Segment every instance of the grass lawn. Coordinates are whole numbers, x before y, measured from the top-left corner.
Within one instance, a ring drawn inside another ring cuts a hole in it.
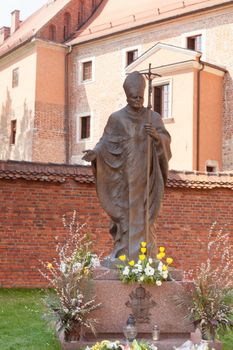
[[[43,306],[41,299],[45,292],[42,290],[28,289],[0,289],[0,350],[61,350],[60,346],[54,334],[54,331],[47,326],[46,321],[42,319],[43,311]],[[223,350],[233,350],[233,332],[232,332],[225,335],[222,339],[224,345]]]
[[[60,350],[60,346],[56,338],[52,329],[49,329],[42,317],[43,311],[43,305],[41,301],[44,291],[40,290],[12,289],[0,289],[0,350]]]

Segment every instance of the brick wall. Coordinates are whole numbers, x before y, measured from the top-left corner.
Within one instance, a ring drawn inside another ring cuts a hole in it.
[[[0,287],[42,287],[48,284],[40,275],[38,270],[41,266],[40,260],[48,262],[55,256],[56,236],[59,241],[64,241],[66,236],[62,223],[62,217],[65,213],[68,218],[72,218],[73,211],[77,210],[81,223],[86,223],[87,231],[91,233],[96,251],[107,254],[111,249],[112,242],[108,233],[108,218],[100,207],[96,195],[93,178],[90,168],[50,164],[46,165],[35,163],[5,162],[1,161],[0,167]],[[162,208],[157,225],[157,236],[158,244],[164,245],[167,249],[168,254],[174,257],[175,266],[187,270],[193,268],[204,259],[208,234],[211,224],[216,220],[218,228],[226,224],[227,230],[231,235],[231,243],[233,243],[233,198],[232,194],[233,186],[233,174],[222,174],[218,176],[202,174],[172,172],[169,177]]]
[[[44,39],[49,39],[49,29],[51,25],[55,26],[56,30],[56,39],[55,41],[59,42],[63,42],[71,37],[76,31],[91,15],[95,10],[102,0],[97,0],[94,9],[92,6],[92,0],[79,1],[81,0],[72,0],[54,17],[38,32],[37,37]],[[64,36],[65,15],[70,14],[70,29],[69,34],[65,39]]]

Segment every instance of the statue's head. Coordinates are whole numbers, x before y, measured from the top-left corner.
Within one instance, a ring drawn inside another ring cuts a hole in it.
[[[144,99],[144,93],[146,84],[143,75],[136,71],[134,71],[127,76],[124,82],[123,86],[127,99],[128,104],[134,109],[136,110],[140,109],[143,105]]]

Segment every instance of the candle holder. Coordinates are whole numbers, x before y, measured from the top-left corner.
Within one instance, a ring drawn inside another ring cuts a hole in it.
[[[157,325],[154,325],[153,328],[152,334],[152,338],[154,341],[158,341],[160,337],[160,331]]]
[[[126,325],[127,326],[123,327],[123,331],[124,335],[127,340],[127,341],[131,342],[136,338],[137,334],[137,328],[136,328],[134,316],[130,314],[126,323]]]

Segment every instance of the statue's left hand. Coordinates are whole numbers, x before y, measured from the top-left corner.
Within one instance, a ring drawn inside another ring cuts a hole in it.
[[[144,125],[144,126],[146,133],[156,140],[159,141],[160,141],[160,137],[156,129],[156,128],[153,127],[151,123],[148,123]]]

